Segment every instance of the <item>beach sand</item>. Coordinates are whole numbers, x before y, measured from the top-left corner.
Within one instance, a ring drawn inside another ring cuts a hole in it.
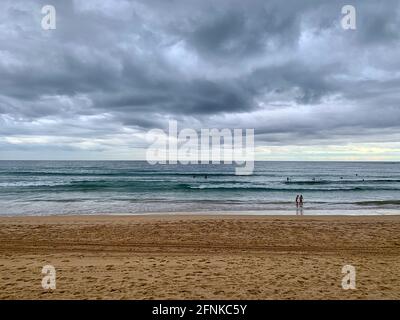
[[[154,216],[73,216],[0,218],[0,299],[385,299],[400,299],[400,216],[274,216],[158,215]],[[45,291],[41,285],[43,266],[50,264],[56,268],[56,290]],[[347,290],[342,289],[342,267],[349,264],[356,268],[356,290]]]

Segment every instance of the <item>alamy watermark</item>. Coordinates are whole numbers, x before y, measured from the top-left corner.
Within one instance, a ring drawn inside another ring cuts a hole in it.
[[[342,279],[342,288],[345,290],[355,290],[356,288],[356,270],[354,266],[350,265],[344,265],[342,269],[342,274],[346,274],[345,275]]]
[[[188,128],[181,129],[178,133],[178,126],[177,121],[169,121],[168,133],[160,129],[156,129],[150,130],[147,134],[147,138],[151,143],[146,153],[146,161],[151,164],[181,164],[185,165],[190,164],[236,164],[235,174],[240,175],[251,175],[254,170],[254,129],[216,129],[202,128],[199,132],[194,129]]]
[[[356,28],[356,8],[352,5],[347,5],[343,6],[341,11],[344,16],[342,17],[341,21],[341,25],[344,30],[355,30]]]
[[[342,7],[341,10],[342,15],[341,21],[341,25],[344,30],[356,30],[356,10],[355,6],[347,4]],[[51,5],[46,5],[41,8],[41,12],[44,16],[42,18],[41,22],[41,26],[43,30],[56,30],[56,10],[55,6]]]
[[[42,279],[41,285],[44,290],[55,290],[56,288],[56,270],[54,266],[50,265],[47,265],[43,266],[41,273],[45,275]]]
[[[56,28],[56,10],[54,6],[52,5],[46,5],[42,7],[41,12],[44,16],[42,18],[41,22],[41,26],[43,30],[55,30]]]

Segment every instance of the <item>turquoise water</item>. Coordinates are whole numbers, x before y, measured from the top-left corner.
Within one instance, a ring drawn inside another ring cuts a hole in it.
[[[174,212],[251,211],[255,213],[293,214],[297,212],[294,200],[297,194],[303,194],[305,201],[302,214],[394,214],[400,211],[400,163],[392,162],[256,162],[253,176],[235,176],[235,167],[228,165],[151,165],[146,162],[136,161],[0,161],[0,215],[96,214]]]

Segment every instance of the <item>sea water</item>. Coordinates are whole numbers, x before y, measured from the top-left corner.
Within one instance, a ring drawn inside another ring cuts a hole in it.
[[[125,214],[197,212],[206,213],[210,212],[256,214],[299,214],[299,208],[296,208],[295,199],[297,194],[302,194],[305,200],[300,214],[400,214],[400,163],[396,162],[256,162],[254,174],[249,176],[236,176],[234,165],[151,165],[144,161],[0,161],[0,215],[42,215],[65,214]]]

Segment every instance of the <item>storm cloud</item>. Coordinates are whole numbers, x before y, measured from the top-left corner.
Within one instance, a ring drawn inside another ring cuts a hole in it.
[[[167,128],[169,119],[176,119],[181,127],[200,128],[254,128],[261,157],[268,158],[274,148],[301,148],[308,146],[338,148],[354,143],[396,145],[400,135],[400,2],[396,0],[376,1],[259,0],[249,1],[148,0],[144,1],[112,0],[58,1],[4,0],[0,14],[0,158],[43,157],[43,151],[73,158],[141,158],[133,153],[146,146],[145,133],[152,128]],[[357,30],[344,30],[341,25],[342,7],[349,3],[356,8]],[[56,8],[57,22],[55,30],[43,30],[41,7],[49,4]],[[399,155],[399,149],[390,149],[390,160]],[[269,150],[264,157],[262,150]]]

